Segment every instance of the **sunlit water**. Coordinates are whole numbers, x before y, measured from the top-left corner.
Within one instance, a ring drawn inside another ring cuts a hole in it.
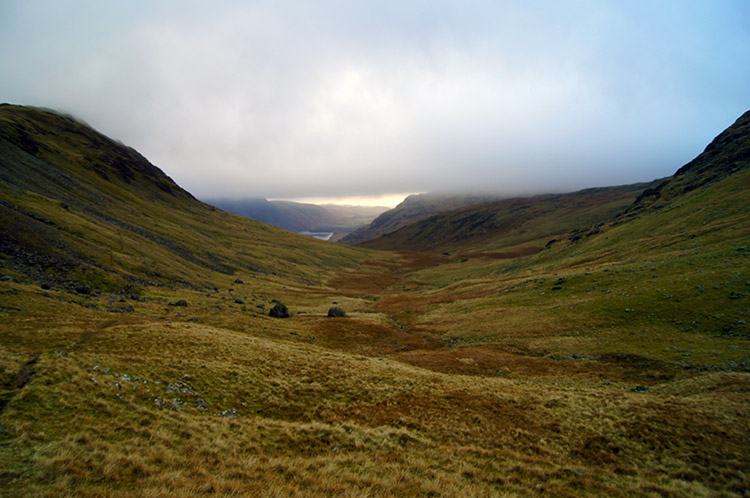
[[[327,241],[332,237],[333,233],[334,232],[312,232],[305,231],[301,232],[298,232],[303,235],[311,236],[318,239]]]

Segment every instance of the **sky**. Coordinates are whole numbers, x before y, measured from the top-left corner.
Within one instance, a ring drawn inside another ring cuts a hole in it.
[[[750,2],[743,0],[580,0],[524,1],[360,0],[273,1],[0,0],[0,102],[46,107],[69,113],[137,150],[198,198],[355,199],[397,199],[411,192],[485,192],[513,194],[568,191],[589,187],[648,181],[671,174],[702,151],[713,138],[750,107]]]

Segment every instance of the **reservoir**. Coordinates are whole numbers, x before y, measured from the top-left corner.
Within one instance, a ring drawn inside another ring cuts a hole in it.
[[[299,232],[300,234],[314,237],[318,239],[327,241],[332,237],[333,233],[334,232],[314,232],[302,231],[304,232]]]

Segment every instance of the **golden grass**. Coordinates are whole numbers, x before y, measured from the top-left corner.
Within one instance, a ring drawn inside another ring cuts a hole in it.
[[[6,284],[18,291],[5,302],[28,312],[9,312],[1,330],[5,378],[38,351],[42,352],[30,384],[13,392],[0,420],[0,460],[4,465],[3,483],[6,496],[205,496],[525,496],[545,493],[557,496],[740,496],[749,485],[746,412],[750,391],[746,374],[711,373],[693,374],[657,361],[650,363],[635,357],[600,359],[592,331],[576,336],[568,328],[574,317],[559,316],[559,303],[524,311],[524,294],[513,298],[514,306],[501,307],[496,293],[486,289],[499,283],[485,280],[430,290],[403,290],[403,284],[424,270],[417,265],[398,275],[391,266],[378,297],[372,268],[363,268],[363,279],[350,272],[339,296],[332,287],[268,286],[249,289],[229,283],[219,292],[148,290],[146,302],[134,302],[134,313],[116,314],[44,297],[27,285]],[[283,321],[244,310],[230,299],[237,293],[268,305],[272,295],[280,295],[294,311],[308,310]],[[209,408],[193,407],[198,396],[166,392],[169,383],[188,383]],[[347,308],[351,318],[329,319],[322,315],[334,300]],[[549,357],[579,350],[595,357],[556,359]],[[608,334],[595,317],[599,338],[617,337],[616,328]],[[179,297],[191,302],[185,309],[166,305]],[[635,383],[651,385],[647,394],[630,392]],[[234,408],[241,418],[218,417],[218,413]],[[445,342],[446,337],[470,339],[477,336],[481,342]],[[105,297],[94,297],[80,302],[104,306]],[[185,401],[178,411],[171,409],[173,398]],[[485,333],[509,320],[495,335]]]
[[[233,274],[217,272],[111,225],[103,225],[73,209],[60,211],[49,198],[20,195],[17,202],[66,227],[66,242],[102,267],[82,275],[98,292],[81,295],[59,284],[47,290],[11,267],[0,282],[0,487],[2,496],[447,496],[600,496],[741,497],[750,489],[750,388],[747,319],[748,272],[747,173],[742,172],[631,223],[604,226],[601,234],[576,243],[561,242],[537,253],[507,259],[507,253],[520,250],[483,244],[463,248],[460,256],[370,252],[303,239],[186,201],[183,207],[128,198],[126,219],[206,256],[210,252],[232,267]],[[292,318],[278,320],[267,315],[276,298],[290,307]],[[326,311],[335,304],[346,309],[347,318],[326,318]],[[121,286],[130,276],[140,279],[134,297]],[[128,193],[109,186],[108,197]]]

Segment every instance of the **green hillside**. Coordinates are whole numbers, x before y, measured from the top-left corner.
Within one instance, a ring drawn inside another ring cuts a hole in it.
[[[334,268],[349,265],[361,258],[363,254],[344,247],[332,247],[221,211],[196,200],[134,150],[117,143],[68,117],[37,109],[3,105],[0,109],[0,210],[0,264],[10,270],[9,275],[62,289],[71,289],[83,285],[109,292],[142,285],[179,284],[199,288],[213,288],[215,280],[229,280],[231,276],[264,277],[271,275],[310,280],[318,280],[316,267]]]
[[[750,488],[750,332],[748,328],[750,215],[747,113],[679,174],[638,195],[642,186],[538,199],[491,237],[469,237],[444,242],[460,253],[376,251],[320,242],[229,214],[196,201],[140,155],[69,118],[32,108],[1,106],[0,113],[0,488],[3,496],[464,496],[743,497]],[[556,234],[553,241],[531,255],[505,249],[536,244],[541,235]],[[268,316],[280,300],[289,307],[288,319]],[[346,317],[328,318],[332,305],[346,310]],[[610,221],[596,221],[622,208]]]
[[[467,206],[496,200],[499,196],[487,195],[457,195],[428,193],[422,194],[410,195],[396,207],[381,214],[366,226],[357,229],[342,239],[342,243],[353,245],[361,244],[397,230],[400,228],[427,218],[437,214]]]
[[[531,197],[507,199],[488,203],[482,203],[438,214],[411,224],[372,240],[359,244],[363,247],[388,250],[405,250],[439,252],[448,251],[459,251],[463,248],[486,252],[505,250],[514,254],[540,251],[549,239],[574,229],[605,222],[631,204],[645,189],[658,183],[640,184],[617,187],[594,188],[568,194],[550,194]]]

